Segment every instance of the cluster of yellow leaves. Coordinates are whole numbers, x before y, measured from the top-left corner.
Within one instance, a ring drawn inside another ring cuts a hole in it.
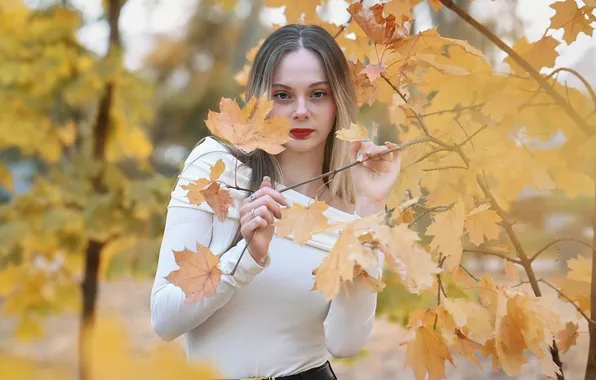
[[[184,353],[170,345],[161,344],[141,354],[133,350],[127,333],[121,323],[114,319],[101,316],[97,321],[89,346],[89,352],[93,359],[90,364],[89,380],[96,380],[112,379],[117,380],[133,379],[162,380],[174,378],[182,380],[209,380],[218,378],[218,373],[208,363],[194,364],[188,364]],[[42,378],[48,380],[56,379],[65,380],[78,378],[72,374],[78,372],[63,364],[43,364],[10,354],[0,353],[0,373],[7,379],[32,380]]]

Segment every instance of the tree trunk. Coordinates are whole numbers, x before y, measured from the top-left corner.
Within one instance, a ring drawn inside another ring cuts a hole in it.
[[[86,380],[91,378],[91,340],[95,319],[98,290],[98,277],[100,262],[100,253],[106,242],[90,240],[87,247],[83,281],[81,286],[82,296],[82,308],[79,332],[79,380]],[[93,130],[93,156],[96,161],[102,163],[102,171],[92,180],[95,193],[104,193],[106,189],[102,180],[105,161],[105,150],[110,118],[110,112],[113,101],[113,83],[107,83],[99,104],[97,116]],[[121,47],[118,23],[121,8],[124,3],[124,0],[109,0],[107,12],[110,29],[108,56],[114,54],[114,50]]]
[[[592,220],[593,234],[592,247],[593,245],[592,258],[592,270],[591,285],[590,308],[590,317],[595,320],[596,316],[596,162],[595,164],[593,174],[595,184],[594,195],[594,206]],[[596,380],[596,325],[588,322],[589,332],[589,347],[586,367],[585,376],[585,380]]]

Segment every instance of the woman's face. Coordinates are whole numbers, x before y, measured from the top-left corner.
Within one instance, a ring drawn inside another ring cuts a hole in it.
[[[291,141],[283,145],[288,149],[299,152],[305,152],[321,145],[324,147],[327,137],[332,130],[336,114],[336,107],[330,85],[326,76],[324,68],[318,56],[311,51],[304,48],[287,53],[282,57],[273,74],[271,93],[274,103],[270,116],[289,117],[292,121]]]

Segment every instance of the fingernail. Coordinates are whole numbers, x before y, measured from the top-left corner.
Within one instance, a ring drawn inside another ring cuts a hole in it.
[[[363,153],[361,153],[363,152],[359,153],[357,157],[357,161],[362,161],[363,157]]]
[[[269,181],[270,183],[271,180],[269,176],[264,176],[263,179],[263,181]]]

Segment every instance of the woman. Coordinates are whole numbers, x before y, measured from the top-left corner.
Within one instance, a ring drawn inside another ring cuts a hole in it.
[[[349,127],[355,116],[355,93],[346,59],[331,35],[319,26],[287,25],[275,31],[264,41],[255,58],[246,89],[247,99],[268,92],[275,103],[269,116],[285,116],[292,120],[292,139],[284,145],[286,149],[275,157],[260,150],[245,154],[211,137],[206,138],[190,153],[171,198],[151,301],[152,327],[162,339],[168,342],[184,334],[187,358],[193,361],[210,361],[226,379],[259,378],[327,380],[336,379],[328,361],[329,357],[351,357],[359,352],[370,336],[375,318],[376,294],[365,290],[359,280],[344,285],[338,295],[330,302],[319,292],[313,290],[313,269],[318,267],[338,237],[330,233],[317,234],[305,245],[274,235],[274,222],[281,217],[280,207],[298,203],[307,206],[316,195],[330,206],[325,213],[330,222],[349,221],[383,211],[389,193],[399,174],[400,157],[387,154],[343,171],[331,178],[323,178],[280,193],[279,190],[387,149],[370,142],[348,143],[335,138],[335,130]],[[198,242],[221,256],[220,267],[224,273],[230,273],[249,239],[250,243],[233,276],[223,274],[215,295],[185,305],[185,293],[163,278],[177,268],[172,251],[187,248],[194,251]],[[227,167],[220,181],[256,191],[251,194],[231,188],[235,204],[224,223],[217,220],[205,202],[198,206],[189,203],[181,186],[196,179],[209,177],[210,167],[221,158]],[[382,259],[377,268],[368,268],[369,274],[381,278]]]

